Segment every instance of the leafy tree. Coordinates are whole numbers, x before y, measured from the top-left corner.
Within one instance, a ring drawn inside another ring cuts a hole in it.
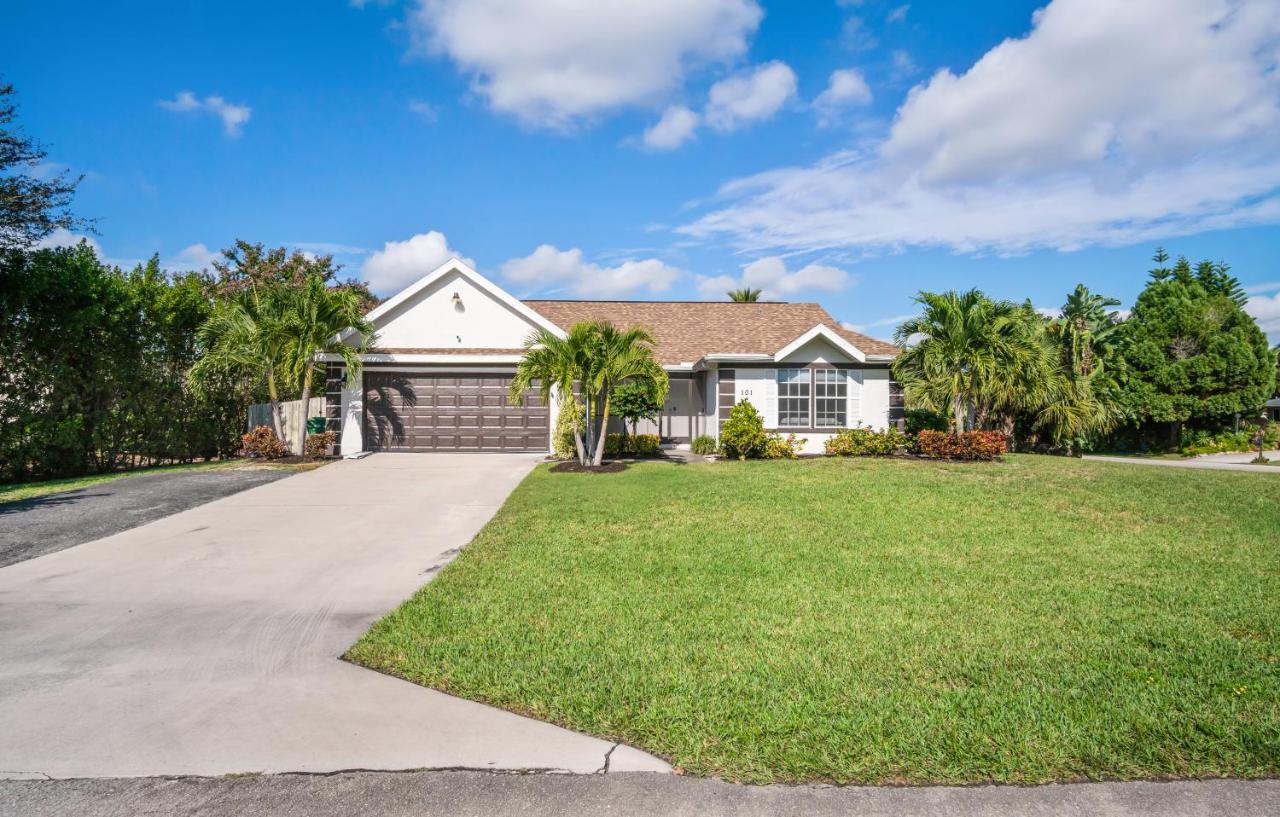
[[[216,275],[211,285],[212,294],[224,299],[247,289],[264,286],[300,290],[304,288],[309,277],[317,276],[330,288],[353,291],[359,299],[362,312],[367,312],[379,303],[379,299],[370,292],[366,284],[354,279],[339,280],[340,265],[335,264],[331,255],[313,256],[296,250],[291,253],[284,247],[266,249],[262,243],[252,243],[238,239],[233,246],[222,251],[222,259],[211,262]]]
[[[652,382],[633,381],[621,384],[615,391],[612,400],[612,410],[624,420],[624,432],[629,422],[632,435],[637,434],[638,421],[643,420],[655,421],[662,408],[662,403],[657,399]]]
[[[1121,400],[1135,422],[1166,426],[1169,440],[1177,441],[1182,425],[1219,426],[1232,421],[1237,413],[1251,415],[1274,392],[1276,375],[1275,359],[1260,328],[1242,307],[1247,298],[1226,265],[1202,262],[1193,268],[1185,258],[1179,258],[1172,267],[1163,266],[1169,257],[1160,250],[1147,285],[1137,299],[1131,317],[1123,325],[1125,378]]]
[[[732,290],[726,293],[732,302],[758,302],[763,290],[747,287]]]
[[[282,369],[289,381],[299,389],[303,410],[300,414],[300,425],[297,436],[299,453],[303,451],[306,435],[307,410],[316,374],[323,376],[318,355],[333,355],[338,357],[351,376],[358,376],[361,369],[361,355],[375,339],[374,327],[364,316],[360,296],[351,289],[329,289],[323,277],[314,274],[307,277],[300,288],[283,290],[283,315],[285,340]]]
[[[59,228],[72,229],[90,226],[88,222],[71,214],[69,207],[72,196],[82,177],[71,179],[65,171],[44,179],[32,174],[19,172],[20,168],[35,169],[47,156],[46,150],[11,125],[16,120],[16,107],[11,99],[14,92],[12,84],[0,85],[0,248],[20,248],[29,247]]]
[[[1040,338],[1038,315],[1028,305],[992,300],[976,289],[965,292],[919,293],[914,300],[924,307],[922,314],[899,325],[894,337],[905,348],[892,365],[895,378],[902,383],[908,405],[950,413],[955,431],[963,431],[982,424],[995,414],[1020,410],[1040,401],[1034,393],[1045,365],[1045,349]]]

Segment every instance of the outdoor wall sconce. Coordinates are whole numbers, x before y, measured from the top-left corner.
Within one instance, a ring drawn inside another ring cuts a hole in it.
[[[465,309],[461,296],[457,291],[452,294],[451,301],[455,310],[461,312]]]

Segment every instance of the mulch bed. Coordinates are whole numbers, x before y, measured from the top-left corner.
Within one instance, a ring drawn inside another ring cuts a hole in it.
[[[601,466],[583,465],[576,461],[559,462],[549,470],[554,473],[591,473],[595,474],[606,473],[615,473],[623,471],[627,468],[625,463],[617,461],[604,462]]]

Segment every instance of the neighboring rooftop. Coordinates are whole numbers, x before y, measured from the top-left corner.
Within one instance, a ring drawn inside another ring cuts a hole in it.
[[[695,362],[707,355],[717,353],[773,354],[818,324],[825,325],[869,356],[895,356],[900,350],[893,344],[844,328],[817,303],[701,301],[620,301],[542,300],[533,299],[522,302],[563,329],[584,320],[607,320],[623,328],[639,324],[654,335],[659,363],[666,365]]]

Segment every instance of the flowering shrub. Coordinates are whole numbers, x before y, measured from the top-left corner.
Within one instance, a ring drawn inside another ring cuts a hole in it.
[[[257,426],[251,431],[241,436],[242,444],[241,455],[252,458],[275,459],[287,456],[289,452],[287,446],[278,438],[273,429],[267,426]]]
[[[643,434],[639,435],[625,435],[621,433],[611,433],[606,437],[605,446],[606,456],[614,457],[623,455],[642,456],[653,456],[658,454],[660,450],[660,439],[658,435]]]
[[[796,434],[792,433],[785,438],[776,432],[767,435],[765,448],[763,456],[767,459],[793,459],[797,457],[802,444]]]
[[[912,440],[910,436],[892,427],[880,432],[870,428],[842,429],[824,443],[826,454],[836,456],[886,456],[893,455],[912,448]]]
[[[996,431],[971,431],[958,434],[926,430],[919,433],[917,439],[920,454],[929,458],[964,460],[994,460],[1007,452],[1007,439],[1003,433]]]
[[[306,439],[304,446],[304,454],[308,457],[317,458],[327,455],[329,448],[336,442],[337,436],[335,432],[331,431],[323,431],[325,432],[309,435]]]
[[[732,407],[729,417],[724,423],[721,433],[721,448],[725,456],[740,459],[757,458],[764,455],[768,440],[764,428],[763,418],[751,403],[743,401],[738,403]]]

